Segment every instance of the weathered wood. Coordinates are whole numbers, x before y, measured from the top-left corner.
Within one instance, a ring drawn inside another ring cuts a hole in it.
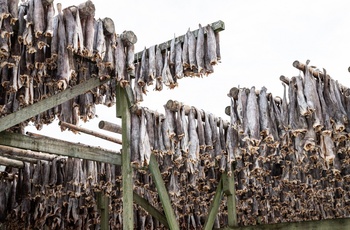
[[[122,127],[120,125],[116,124],[106,121],[103,121],[103,120],[99,122],[98,127],[101,129],[115,133],[121,134],[122,132]]]
[[[238,226],[237,218],[236,205],[236,198],[234,177],[233,175],[229,176],[227,173],[223,173],[222,176],[223,177],[222,184],[223,188],[223,192],[226,196],[227,200],[228,223],[229,228],[230,227],[234,227]]]
[[[80,17],[83,18],[90,16],[94,16],[95,14],[95,6],[91,0],[89,0],[87,1],[82,3],[78,5]]]
[[[160,172],[158,163],[154,155],[152,154],[150,158],[149,167],[149,169],[153,177],[153,180],[156,186],[160,200],[162,204],[164,212],[168,222],[169,228],[169,229],[173,230],[175,229],[179,229],[179,225],[178,225],[174,211],[172,207],[170,199],[166,188],[162,177]]]
[[[106,17],[101,21],[103,22],[103,26],[104,32],[106,35],[113,35],[115,32],[115,27],[114,23],[112,19],[108,17]]]
[[[0,118],[0,132],[5,130],[15,125],[25,121],[28,119],[33,117],[45,111],[63,103],[94,88],[107,82],[110,79],[101,80],[97,78],[90,78],[90,79],[73,87],[67,89],[62,91],[57,94],[53,95],[52,96],[21,109],[8,115],[4,117]]]
[[[222,178],[221,178],[217,186],[217,188],[212,202],[210,206],[208,216],[205,222],[204,227],[205,230],[209,230],[213,229],[214,222],[217,215],[219,209],[223,191],[222,180]]]
[[[24,167],[24,163],[21,161],[15,160],[0,156],[0,165],[9,166],[17,168],[22,168]]]
[[[191,109],[191,106],[185,105],[182,103],[175,100],[168,100],[165,106],[167,106],[165,107],[171,111],[176,112],[183,106],[184,112],[185,110],[185,115],[188,115]],[[223,124],[225,129],[228,127],[229,123],[228,121],[223,120]],[[201,115],[202,120],[204,121],[205,117],[203,112]],[[217,119],[217,125],[219,126],[220,124],[220,120],[218,119],[221,119],[222,118]],[[194,110],[194,115],[197,116],[196,110],[195,112]]]
[[[66,156],[109,163],[117,165],[121,165],[121,154],[107,150],[100,148],[88,146],[86,145],[73,143],[39,135],[36,135],[36,137],[32,137],[25,135],[13,133],[5,132],[0,132],[0,145],[12,146],[13,147],[32,150],[33,151],[42,152],[59,155]]]
[[[0,156],[15,160],[16,160],[24,162],[33,163],[33,164],[37,163],[38,160],[37,160],[33,158],[20,156],[7,154],[5,153],[0,152]]]
[[[77,131],[94,136],[102,139],[116,143],[120,145],[122,144],[122,140],[121,140],[117,138],[111,137],[101,133],[91,130],[81,127],[68,123],[61,121],[60,120],[59,125],[70,129],[73,130]]]
[[[337,219],[328,219],[324,220],[308,221],[294,222],[290,222],[274,224],[267,224],[251,226],[239,227],[229,228],[231,227],[220,228],[220,230],[229,230],[233,229],[238,230],[281,230],[279,229],[287,230],[308,229],[326,230],[345,229],[349,229],[350,227],[350,218],[341,218]]]
[[[120,33],[120,37],[123,42],[124,44],[125,42],[125,45],[135,44],[137,41],[137,37],[134,33],[133,31],[124,31],[121,35]]]
[[[24,157],[28,158],[44,160],[51,161],[57,157],[57,155],[44,153],[32,151],[8,146],[0,145],[0,152],[2,153],[6,153],[6,154],[15,156],[20,157]]]
[[[323,82],[324,77],[324,73],[320,71],[315,69],[316,68],[310,68],[310,71],[313,77],[314,76],[316,78],[320,77]],[[306,65],[296,60],[296,61],[293,62],[293,66],[298,69],[304,72],[305,72],[305,69]]]
[[[131,100],[128,96],[127,89],[122,87],[118,85],[116,90],[117,100],[117,116],[122,118],[122,151],[121,149],[122,157],[122,188],[123,210],[122,216],[123,218],[123,230],[129,230],[133,229],[134,225],[133,210],[133,170],[131,166],[131,155],[130,142],[131,118],[129,106]]]
[[[140,196],[136,193],[134,191],[133,198],[134,202],[139,205],[144,209],[151,215],[154,217],[167,228],[169,228],[169,226],[166,217],[159,211],[155,208],[145,199]]]
[[[238,100],[239,88],[235,87],[232,87],[227,95],[230,97],[231,97],[236,100]]]
[[[97,192],[97,206],[100,212],[101,219],[100,222],[100,229],[103,230],[108,230],[109,228],[109,206],[108,208],[109,199],[107,195],[102,192]]]
[[[289,78],[284,76],[285,75],[281,75],[279,79],[284,83],[287,85],[289,85],[290,79]]]
[[[210,24],[214,31],[215,32],[219,32],[225,30],[225,25],[223,21],[220,20],[216,22]],[[158,45],[161,51],[162,51],[166,50],[170,48],[171,42],[174,39],[171,39],[167,41]],[[137,62],[141,59],[143,51],[142,51],[135,54],[135,62]],[[181,36],[175,38],[175,43],[178,42],[179,42],[183,43],[185,35],[181,35]],[[192,32],[196,38],[197,37],[199,29],[192,31]]]

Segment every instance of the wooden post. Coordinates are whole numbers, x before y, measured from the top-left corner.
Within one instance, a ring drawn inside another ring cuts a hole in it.
[[[109,199],[107,195],[106,197],[106,194],[102,192],[98,192],[97,195],[97,203],[101,218],[100,223],[100,229],[103,230],[108,230],[109,228],[109,209],[108,205],[109,203]]]
[[[227,196],[227,200],[228,220],[228,225],[230,228],[237,227],[237,220],[236,207],[235,188],[234,177],[233,173],[230,177],[227,173],[223,173],[225,174],[222,174],[223,182],[223,190],[224,194]]]
[[[129,99],[133,97],[128,97],[127,89],[123,88],[118,85],[117,87],[116,98],[117,103],[116,105],[117,113],[117,117],[122,118],[122,148],[121,152],[122,156],[122,187],[123,215],[122,213],[123,221],[123,230],[131,230],[134,228],[133,207],[133,170],[131,166],[131,159],[130,138],[131,122],[130,109],[129,111],[131,101]]]
[[[153,180],[156,186],[159,196],[161,202],[164,210],[165,215],[167,219],[169,227],[169,229],[174,230],[178,230],[179,228],[174,211],[172,208],[170,199],[167,191],[162,177],[159,168],[158,163],[156,160],[155,156],[152,154],[150,158],[149,167],[149,169],[152,175],[154,180]]]
[[[213,226],[219,209],[223,191],[222,180],[222,178],[221,178],[217,186],[217,188],[212,202],[209,211],[208,216],[205,222],[204,227],[205,230],[209,230],[213,229]]]

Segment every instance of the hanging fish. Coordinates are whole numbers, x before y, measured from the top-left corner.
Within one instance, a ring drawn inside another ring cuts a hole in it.
[[[197,37],[196,52],[196,58],[198,70],[198,73],[201,75],[205,73],[205,69],[204,52],[204,41],[205,43],[204,36],[204,28],[199,23],[199,28]]]
[[[177,85],[176,81],[175,83],[172,76],[172,75],[170,71],[169,62],[169,58],[167,54],[165,54],[164,64],[162,72],[162,78],[164,85],[168,86],[171,89],[175,88]]]
[[[189,112],[188,117],[189,126],[188,124],[189,140],[189,150],[187,162],[188,163],[187,170],[188,172],[192,174],[196,172],[198,170],[199,152],[200,147],[199,146],[199,142],[198,135],[196,129],[196,124],[194,114],[196,109],[192,107]]]
[[[156,72],[157,74],[156,67],[156,46],[152,46],[148,48],[148,57],[149,65],[148,63],[149,71],[148,69],[149,81],[149,85],[153,84],[153,81],[156,77]]]
[[[169,54],[169,66],[171,67],[175,65],[175,58],[176,54],[175,45],[176,44],[175,39],[175,33],[174,36],[172,40],[171,39]]]
[[[184,38],[182,50],[182,63],[184,64],[182,64],[184,69],[186,69],[190,68],[189,60],[188,43],[188,31],[184,36]]]
[[[216,51],[217,53],[216,47],[216,43],[215,34],[211,26],[208,24],[206,28],[207,32],[207,49],[209,61],[211,65],[216,65],[217,63],[217,58]]]
[[[197,67],[196,58],[196,39],[193,33],[193,32],[190,31],[190,28],[187,33],[188,43],[188,50],[189,68],[193,71],[194,71],[198,69]]]
[[[247,101],[246,113],[248,121],[247,125],[249,132],[249,139],[251,143],[255,146],[258,146],[260,142],[260,132],[259,123],[260,119],[259,114],[259,110],[256,96],[255,91],[255,87],[253,86],[250,90]]]
[[[140,129],[140,142],[139,147],[140,159],[141,167],[142,167],[149,164],[151,153],[151,149],[150,142],[145,122],[146,122],[145,115],[146,112],[145,112],[143,108],[141,111],[141,115],[140,120],[141,118]]]
[[[183,78],[184,75],[183,70],[182,53],[183,53],[182,46],[183,45],[179,42],[177,42],[175,46],[175,54],[176,52],[175,61],[175,77],[176,79],[180,79]]]

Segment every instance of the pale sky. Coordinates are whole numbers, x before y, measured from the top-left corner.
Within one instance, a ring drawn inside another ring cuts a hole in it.
[[[350,86],[350,74],[347,69],[350,65],[350,2],[337,0],[306,1],[302,0],[287,1],[275,0],[256,1],[250,0],[231,1],[185,0],[178,1],[158,0],[143,1],[139,0],[115,1],[93,1],[96,8],[96,18],[109,17],[113,19],[118,35],[125,30],[131,30],[137,35],[136,52],[140,51],[144,48],[170,40],[174,35],[179,36],[185,34],[188,28],[192,30],[198,29],[198,24],[206,25],[219,20],[225,21],[226,29],[220,33],[222,62],[214,67],[215,72],[207,77],[179,80],[179,87],[172,90],[164,89],[160,92],[149,92],[141,105],[160,112],[164,113],[162,106],[170,99],[177,100],[212,113],[227,120],[230,118],[223,111],[230,102],[227,93],[233,86],[250,87],[254,86],[259,90],[263,85],[275,96],[282,96],[283,88],[279,79],[280,75],[290,77],[298,75],[299,71],[292,66],[293,61],[298,60],[303,63],[308,59],[320,69],[325,68],[331,77],[339,81],[342,85]],[[117,145],[102,141],[97,138],[82,134],[74,135],[67,131],[62,133],[55,122],[38,133],[45,135],[50,135],[74,142],[81,142],[99,146],[110,149],[119,149]],[[99,130],[97,124],[101,119],[116,123],[120,122],[115,116],[115,107],[98,106],[97,113],[99,117],[85,124],[81,122],[80,125],[86,128]],[[60,1],[54,3],[62,2],[63,8],[84,2],[79,0]],[[28,127],[27,131],[38,132],[35,129]],[[118,136],[106,131],[109,136]]]

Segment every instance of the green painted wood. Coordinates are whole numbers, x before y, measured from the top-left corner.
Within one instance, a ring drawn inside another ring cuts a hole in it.
[[[117,152],[106,150],[101,148],[93,147],[81,144],[77,144],[53,138],[46,137],[42,136],[38,137],[32,137],[21,134],[6,132],[0,132],[0,145],[8,146],[40,152],[43,152],[53,154],[78,158],[97,161],[119,165],[121,165],[121,155]]]
[[[160,172],[158,163],[154,155],[152,154],[150,158],[149,167],[149,169],[152,175],[154,180],[153,180],[156,186],[160,200],[162,204],[167,221],[168,221],[169,229],[174,230],[178,230],[179,226],[176,219],[175,213],[171,205],[171,202],[167,191],[162,177]]]
[[[107,195],[102,192],[98,192],[97,195],[97,205],[100,212],[101,219],[100,220],[100,229],[103,230],[108,230],[109,228],[109,208],[108,203],[109,205],[109,199]]]
[[[64,102],[69,100],[90,90],[108,81],[108,79],[104,80],[101,80],[97,78],[91,78],[87,80],[87,81],[62,91],[45,99],[23,108],[13,113],[9,114],[4,117],[0,118],[0,132],[5,130],[11,127],[27,120],[47,110],[63,103]]]
[[[228,222],[228,224],[229,227],[234,227],[238,226],[237,221],[236,205],[235,186],[233,173],[230,177],[227,173],[223,173],[225,174],[222,174],[223,180],[223,193],[226,195],[227,199]]]
[[[220,230],[233,230],[231,229],[240,230],[341,230],[350,229],[350,218],[342,218],[340,219],[331,219],[323,220],[311,221],[293,222],[274,224],[268,224],[251,226],[239,227],[229,228],[231,227],[220,228]]]
[[[134,202],[139,205],[144,209],[151,215],[156,218],[156,219],[166,227],[169,228],[169,226],[166,218],[163,213],[162,213],[155,208],[145,199],[140,196],[136,193],[134,191],[133,198]]]
[[[117,103],[117,116],[121,116],[122,120],[122,151],[121,149],[122,157],[122,186],[123,190],[122,194],[123,200],[123,230],[130,230],[134,229],[133,206],[133,170],[131,166],[131,156],[130,141],[131,119],[129,107],[130,107],[130,101],[126,89],[121,87],[118,84],[116,93],[117,97],[116,99]]]
[[[205,222],[204,227],[205,230],[209,230],[213,229],[214,223],[219,209],[222,196],[223,192],[222,178],[221,178],[217,186],[217,187],[213,200],[209,209],[208,217],[207,218]]]

